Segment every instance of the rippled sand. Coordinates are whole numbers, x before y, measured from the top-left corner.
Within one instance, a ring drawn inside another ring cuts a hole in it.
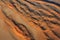
[[[60,40],[60,6],[58,6],[54,4],[46,2],[41,1],[37,1],[23,0],[0,0],[0,40]]]

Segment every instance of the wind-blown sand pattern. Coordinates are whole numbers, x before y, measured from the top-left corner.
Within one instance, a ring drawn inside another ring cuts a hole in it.
[[[50,3],[42,1],[37,1],[23,0],[0,0],[0,40],[60,40],[60,6]]]

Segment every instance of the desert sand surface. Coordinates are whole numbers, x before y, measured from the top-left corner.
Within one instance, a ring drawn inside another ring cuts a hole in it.
[[[42,1],[38,1],[34,0],[35,1],[27,0],[0,0],[0,40],[60,40],[60,6],[58,6],[54,4]]]

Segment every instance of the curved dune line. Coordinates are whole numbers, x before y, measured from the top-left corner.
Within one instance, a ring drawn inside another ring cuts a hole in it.
[[[7,26],[8,24],[11,29],[11,31],[15,34],[13,35],[17,35],[17,37],[21,37],[19,39],[21,38],[21,40],[28,40],[23,36],[22,31],[21,31],[16,27],[18,26],[15,26],[12,22],[12,21],[5,17],[5,16],[1,11],[0,9],[0,17],[1,15],[0,19],[1,19],[6,22]],[[19,34],[18,32],[19,30]],[[18,30],[18,31],[17,32],[17,30]]]

